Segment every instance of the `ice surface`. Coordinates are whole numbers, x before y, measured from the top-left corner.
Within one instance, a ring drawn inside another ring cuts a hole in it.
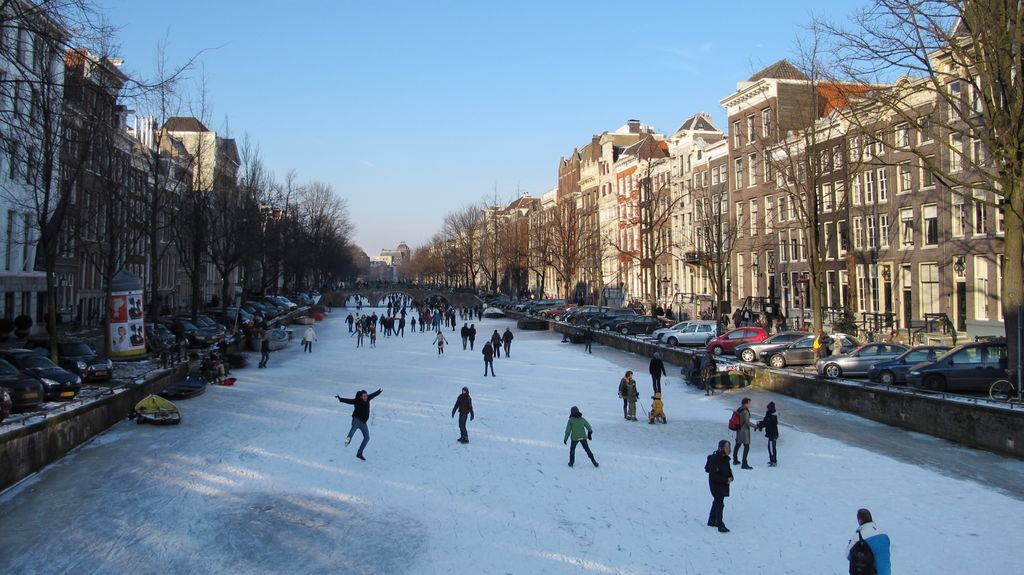
[[[553,333],[518,331],[511,320],[476,321],[479,343],[496,328],[514,327],[512,358],[495,359],[496,378],[484,377],[481,350],[463,351],[456,331],[441,358],[429,332],[378,339],[377,349],[357,349],[338,310],[319,327],[313,354],[302,354],[298,342],[272,355],[268,369],[239,369],[236,387],[213,387],[203,396],[178,402],[184,421],[177,427],[137,426],[127,421],[0,497],[0,573],[560,573],[823,574],[847,572],[844,548],[855,528],[855,509],[867,506],[892,538],[895,573],[1015,573],[1024,556],[1018,544],[1024,497],[1011,478],[1021,476],[1021,462],[974,451],[761,391],[739,391],[709,398],[681,384],[674,370],[663,387],[668,425],[624,422],[616,389],[622,372],[635,370],[645,410],[652,395],[646,359],[595,345],[592,356]],[[756,417],[772,399],[780,410],[779,468],[767,468],[764,436],[754,433],[749,472],[739,469],[724,511],[729,535],[705,526],[711,501],[702,464],[719,439],[732,439],[725,422],[741,395],[753,396]],[[367,462],[354,458],[360,436],[344,447],[352,409],[333,398],[382,387],[385,392],[372,402]],[[579,449],[576,468],[566,467],[568,448],[561,443],[570,406],[578,405],[594,428],[593,450],[602,467],[594,469]],[[457,422],[449,414],[463,385],[470,387],[477,416],[469,425],[470,445],[459,445]],[[957,471],[966,460],[975,473]],[[986,482],[987,470],[1000,481]]]

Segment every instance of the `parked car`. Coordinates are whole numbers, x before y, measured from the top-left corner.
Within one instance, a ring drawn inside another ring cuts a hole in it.
[[[696,345],[701,346],[705,345],[712,339],[717,337],[719,327],[717,322],[704,320],[690,322],[680,330],[665,333],[662,338],[670,345]]]
[[[74,340],[57,340],[59,366],[78,375],[83,381],[106,381],[112,377],[113,369],[113,363],[108,359],[100,357],[93,346],[89,342]],[[43,355],[49,354],[50,342],[49,338],[29,338],[24,347],[28,350],[44,350]]]
[[[738,345],[734,352],[737,357],[746,362],[753,362],[757,361],[760,352],[771,348],[776,349],[780,349],[792,342],[809,335],[807,332],[793,331],[795,332],[784,332],[775,334],[760,342],[754,343],[746,343]]]
[[[82,380],[79,376],[64,369],[55,364],[47,356],[28,350],[1,350],[0,357],[5,361],[24,373],[39,380],[43,384],[44,392],[44,400],[72,399],[80,392]]]
[[[147,351],[154,353],[160,353],[170,348],[175,342],[175,338],[167,326],[161,323],[146,323],[144,327],[144,332],[146,340]]]
[[[575,309],[576,305],[574,304],[565,304],[545,309],[539,312],[542,316],[553,319],[558,319]]]
[[[588,305],[586,306],[579,306],[571,311],[564,317],[564,321],[575,324],[586,324],[594,317],[604,313],[611,308],[604,306]]]
[[[591,328],[598,329],[604,329],[606,324],[610,325],[616,321],[637,315],[636,310],[629,308],[618,308],[614,309],[609,309],[604,312],[589,319],[587,323]]]
[[[216,321],[227,327],[238,327],[240,328],[252,326],[255,318],[252,314],[239,308],[228,307],[223,314],[218,310],[209,311],[207,315]]]
[[[552,300],[541,300],[528,307],[527,312],[533,314],[539,314],[544,311],[564,306],[566,302],[563,300],[554,299]]]
[[[870,381],[882,383],[888,385],[905,384],[907,372],[915,365],[933,359],[949,350],[948,346],[923,345],[911,348],[902,354],[894,358],[874,364],[868,371],[867,376]]]
[[[815,363],[817,373],[829,378],[866,376],[868,371],[875,363],[893,358],[907,351],[910,347],[897,343],[869,343],[858,348],[848,354],[842,355],[831,355],[820,359]]]
[[[662,341],[664,335],[671,331],[678,331],[680,330],[692,321],[689,320],[678,322],[668,327],[659,328],[650,334],[658,341]]]
[[[190,347],[205,347],[216,343],[223,338],[223,334],[219,334],[217,331],[199,327],[189,320],[179,317],[165,318],[160,320],[173,334],[178,324],[184,332]]]
[[[298,305],[287,297],[279,295],[268,295],[264,296],[264,300],[272,303],[278,306],[282,306],[289,311],[297,309]]]
[[[748,343],[758,343],[768,338],[765,330],[759,327],[741,327],[732,329],[710,340],[707,344],[707,349],[716,355],[721,355],[724,353],[734,354],[737,346]]]
[[[644,315],[640,316],[627,317],[611,324],[607,329],[624,335],[633,334],[648,334],[664,326],[664,322],[656,317]]]
[[[772,367],[781,368],[791,366],[812,365],[818,360],[813,345],[816,336],[810,335],[793,342],[780,349],[774,349],[770,348],[759,353],[759,358]],[[860,341],[845,334],[832,334],[833,345],[839,344],[840,353],[849,353],[862,345]]]
[[[993,382],[1007,377],[1007,344],[1005,339],[992,341],[963,344],[952,349],[930,361],[915,365],[906,373],[907,385],[937,391],[980,391],[987,392]]]
[[[0,388],[5,389],[10,400],[13,410],[25,410],[34,408],[44,401],[45,391],[43,384],[40,380],[24,373],[8,362],[0,359]]]

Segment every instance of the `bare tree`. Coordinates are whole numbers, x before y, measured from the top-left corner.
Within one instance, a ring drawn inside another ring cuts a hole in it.
[[[451,263],[459,269],[464,287],[476,287],[476,276],[481,267],[479,250],[484,222],[483,210],[477,205],[471,204],[447,215],[444,222],[444,232],[450,241],[448,257],[452,260]]]

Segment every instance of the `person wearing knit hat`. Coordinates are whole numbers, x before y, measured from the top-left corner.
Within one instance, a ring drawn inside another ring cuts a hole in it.
[[[779,436],[778,427],[778,420],[775,403],[769,402],[766,409],[766,413],[763,419],[757,423],[757,430],[764,430],[768,441],[769,463],[769,467],[777,467],[777,447],[776,443]]]
[[[570,438],[572,440],[570,450],[568,466],[573,467],[575,460],[575,451],[578,444],[582,444],[584,450],[590,459],[594,467],[600,467],[588,444],[588,440],[592,440],[593,434],[591,426],[583,417],[581,412],[577,406],[572,406],[565,432],[564,443],[569,443]]]

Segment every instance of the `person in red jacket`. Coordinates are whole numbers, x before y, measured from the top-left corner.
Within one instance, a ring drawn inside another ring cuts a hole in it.
[[[354,406],[352,417],[352,425],[345,441],[345,446],[349,445],[354,434],[357,429],[362,432],[363,438],[358,450],[356,457],[365,461],[363,452],[369,440],[369,434],[367,424],[369,417],[369,402],[382,393],[382,388],[369,395],[366,390],[360,390],[353,399],[343,398],[337,395],[335,396],[340,402]]]

